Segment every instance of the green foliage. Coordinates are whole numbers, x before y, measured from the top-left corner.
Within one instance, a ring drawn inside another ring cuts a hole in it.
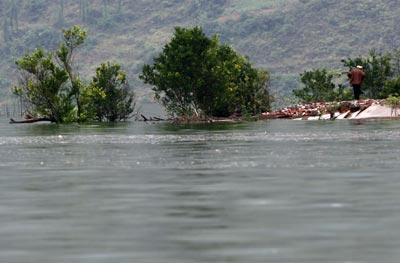
[[[83,90],[82,99],[83,110],[82,117],[84,121],[89,121],[93,120],[114,122],[116,121],[127,120],[131,115],[134,109],[133,105],[134,99],[134,93],[130,91],[125,71],[121,71],[121,66],[118,64],[113,64],[109,63],[102,63],[101,66],[96,69],[96,75],[90,84]]]
[[[388,105],[392,110],[391,114],[395,116],[397,116],[397,111],[399,107],[400,109],[400,98],[397,94],[389,96],[386,100],[386,105]]]
[[[112,122],[127,119],[133,111],[133,101],[134,95],[129,90],[125,72],[121,71],[119,64],[103,64],[97,69],[96,76],[88,87],[78,78],[78,74],[73,71],[73,58],[75,49],[84,43],[88,32],[76,26],[67,30],[63,30],[64,41],[56,53],[57,59],[50,53],[41,48],[35,49],[35,51],[27,54],[16,61],[21,77],[20,85],[12,89],[13,94],[21,98],[24,102],[27,108],[36,115],[47,117],[58,123],[81,121],[110,121]]]
[[[346,60],[342,60],[344,66],[349,68],[350,70],[358,65],[363,66],[363,70],[366,74],[366,77],[361,87],[363,92],[370,98],[380,99],[385,98],[392,92],[386,88],[386,85],[393,76],[392,63],[391,61],[392,57],[389,52],[385,54],[379,53],[374,49],[369,52],[369,56],[365,58],[361,57],[357,57],[353,59],[349,58]]]
[[[277,77],[289,74],[297,76],[306,69],[319,68],[337,68],[341,66],[340,59],[367,54],[370,49],[375,47],[382,52],[398,47],[398,34],[400,22],[400,2],[392,0],[361,1],[303,0],[252,0],[248,1],[232,0],[208,1],[204,0],[182,1],[167,1],[163,0],[145,1],[96,1],[90,0],[64,1],[64,26],[68,27],[75,24],[84,24],[93,34],[88,41],[92,41],[94,50],[96,45],[101,47],[100,52],[90,52],[90,60],[85,57],[92,48],[85,44],[85,50],[82,54],[84,63],[81,68],[89,68],[93,63],[98,64],[102,61],[118,59],[124,65],[150,63],[148,59],[159,53],[160,43],[164,43],[174,26],[190,27],[196,24],[201,25],[207,35],[219,35],[221,42],[234,46],[239,53],[248,55],[256,68],[268,68],[274,80],[271,84],[272,89],[286,95],[300,83],[290,83]],[[15,59],[38,46],[42,46],[53,51],[59,42],[59,29],[54,26],[61,17],[61,0],[2,0],[0,6],[1,20],[3,27],[0,43],[0,57],[3,62],[0,66],[0,75],[10,75]],[[17,16],[12,15],[5,6],[10,3],[17,7]],[[10,88],[8,79],[0,83],[0,87],[3,91]],[[129,75],[140,73],[141,66],[132,66]],[[82,70],[82,76],[87,76],[90,72]],[[11,20],[14,24],[12,30]]]
[[[174,36],[170,42],[164,46],[163,51],[154,60],[153,65],[144,65],[140,78],[146,83],[152,85],[157,98],[171,115],[186,116],[228,116],[235,113],[256,114],[263,108],[269,108],[269,104],[261,104],[270,102],[270,97],[268,87],[269,76],[267,72],[260,72],[252,67],[247,57],[239,56],[231,47],[224,45],[219,45],[219,39],[215,36],[210,40],[198,26],[192,29],[176,28]]]
[[[71,86],[69,92],[69,96],[74,98],[77,107],[77,111],[78,119],[81,113],[80,96],[80,92],[83,85],[82,82],[77,75],[73,70],[73,59],[76,48],[83,44],[87,38],[87,30],[81,28],[76,25],[66,30],[62,30],[63,42],[60,46],[58,51],[56,52],[57,56],[68,75]]]
[[[400,107],[400,98],[397,93],[396,95],[390,95],[386,100],[386,105],[390,106],[392,109],[396,109]]]
[[[309,71],[305,71],[301,76],[301,81],[304,85],[304,89],[293,90],[293,94],[302,102],[330,101],[342,100],[349,95],[344,91],[344,87],[340,84],[337,90],[333,80],[335,76],[335,72],[329,72],[326,68]]]
[[[82,91],[82,95],[80,101],[82,107],[82,111],[80,117],[81,122],[101,121],[103,116],[101,109],[103,104],[106,99],[106,95],[104,91],[101,87],[97,87],[93,85],[87,85]]]
[[[154,85],[153,89],[156,93],[156,98],[161,101],[169,113],[179,115],[193,115],[194,112],[200,110],[195,97],[198,96],[197,92],[203,93],[208,93],[209,88],[205,81],[210,81],[205,74],[211,74],[207,69],[207,64],[209,61],[207,58],[209,50],[217,44],[206,37],[200,28],[195,28],[191,30],[176,28],[174,37],[169,44],[165,45],[162,53],[154,59],[154,65],[145,64],[143,67],[143,72],[141,76],[145,83]]]
[[[397,77],[391,80],[388,80],[385,84],[384,94],[386,95],[386,94],[390,96],[391,95],[396,94],[400,94],[400,75],[397,76]]]
[[[84,43],[87,37],[87,30],[85,29],[81,29],[79,26],[75,25],[69,29],[63,30],[62,31],[64,41],[65,42],[61,45],[66,47],[71,50],[72,50]]]
[[[400,76],[400,50],[398,49],[396,49],[390,53],[391,55],[391,63],[394,77],[395,76]]]
[[[31,106],[34,113],[51,118],[53,120],[60,123],[64,121],[65,117],[69,116],[73,108],[72,102],[69,98],[67,85],[68,79],[68,74],[64,69],[56,65],[53,60],[52,54],[45,52],[41,47],[30,54],[27,54],[16,61],[19,70],[24,73],[22,76],[20,86],[13,89],[14,94],[23,98],[26,104]]]
[[[367,57],[362,57],[348,58],[342,61],[343,65],[349,68],[349,71],[359,65],[363,66],[366,77],[361,87],[367,98],[384,99],[391,95],[400,93],[400,53],[397,49],[392,53],[388,52],[384,54],[378,52],[373,48],[369,53]],[[311,102],[321,100],[329,101],[342,100],[347,100],[351,99],[351,89],[345,89],[344,85],[339,84],[335,89],[334,79],[340,79],[341,73],[333,71],[329,72],[325,69],[317,69],[317,70],[306,72],[301,75],[301,81],[305,86],[303,89],[293,90],[294,95],[302,101],[309,101]]]

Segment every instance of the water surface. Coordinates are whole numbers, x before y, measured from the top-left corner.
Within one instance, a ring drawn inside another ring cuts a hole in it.
[[[38,262],[44,263],[57,262],[107,263],[112,262],[196,263],[201,262],[299,262],[303,263],[332,262],[400,262],[400,121],[275,121],[202,125],[174,125],[163,123],[151,124],[139,122],[111,125],[63,125],[45,124],[9,125],[6,119],[0,119],[0,261],[9,263]]]

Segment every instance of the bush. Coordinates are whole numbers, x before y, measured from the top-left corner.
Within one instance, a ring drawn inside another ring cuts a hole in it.
[[[269,78],[268,72],[255,70],[251,65],[248,58],[239,55],[230,47],[226,45],[219,45],[219,40],[216,35],[211,39],[206,37],[201,28],[196,27],[192,29],[176,28],[175,34],[170,43],[164,46],[163,50],[154,60],[153,65],[144,65],[140,78],[146,83],[153,85],[156,99],[160,101],[171,115],[184,116],[202,116],[225,117],[236,113],[253,115],[258,113],[263,109],[269,108],[271,99],[268,86]]]
[[[20,85],[13,88],[12,92],[23,100],[27,108],[28,108],[34,113],[43,117],[46,117],[57,123],[81,121],[108,121],[112,122],[127,119],[134,110],[134,106],[133,101],[134,95],[129,89],[125,72],[121,71],[118,64],[103,63],[96,71],[96,76],[88,87],[79,78],[77,73],[73,71],[73,67],[72,63],[75,49],[82,45],[85,42],[87,34],[86,30],[82,30],[77,25],[67,30],[63,30],[63,35],[64,41],[60,46],[56,53],[56,57],[51,53],[46,51],[42,48],[35,49],[35,51],[27,54],[15,61],[21,74]]]

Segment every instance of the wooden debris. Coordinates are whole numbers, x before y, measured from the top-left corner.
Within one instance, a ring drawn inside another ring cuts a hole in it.
[[[389,107],[385,105],[385,100],[374,100],[371,99],[367,100],[350,101],[334,102],[322,102],[298,104],[280,109],[276,111],[263,113],[259,115],[259,119],[279,119],[283,118],[292,119],[313,120],[342,119],[358,119],[381,118],[391,118],[398,117],[397,114],[393,114],[393,110]],[[326,117],[329,113],[330,117]]]

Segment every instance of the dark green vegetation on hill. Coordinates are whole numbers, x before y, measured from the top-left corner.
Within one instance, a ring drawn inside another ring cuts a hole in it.
[[[208,36],[219,34],[221,43],[233,46],[239,54],[247,55],[255,67],[269,71],[273,77],[272,90],[289,90],[298,87],[299,73],[315,68],[343,68],[341,60],[346,58],[367,55],[372,48],[384,52],[393,50],[399,46],[400,16],[400,2],[395,0],[338,1],[334,0],[252,0],[248,1],[230,0],[209,1],[205,0],[179,1],[151,0],[126,1],[84,0],[59,1],[41,0],[6,0],[0,2],[0,11],[2,15],[0,41],[0,85],[2,97],[7,94],[15,78],[15,60],[36,47],[42,45],[48,50],[56,50],[60,41],[59,30],[77,24],[89,29],[89,38],[77,57],[76,63],[79,67],[83,78],[90,79],[97,65],[106,60],[120,63],[127,72],[131,85],[137,88],[145,87],[138,77],[143,64],[152,62],[152,58],[160,52],[163,46],[172,36],[176,26],[186,27],[201,26]],[[138,89],[137,96],[146,95],[151,98],[153,93],[146,89]]]

